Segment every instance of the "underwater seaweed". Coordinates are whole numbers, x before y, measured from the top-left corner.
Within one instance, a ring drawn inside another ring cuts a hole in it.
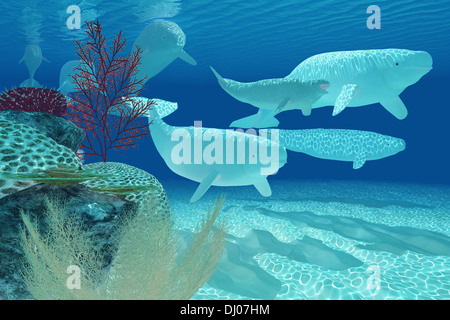
[[[156,191],[158,190],[158,187],[150,185],[148,186],[125,185],[124,185],[120,185],[118,186],[114,186],[96,187],[88,188],[93,191],[111,194],[113,194],[119,198],[125,200],[128,195],[139,192]]]
[[[68,103],[64,95],[55,90],[43,88],[23,87],[14,88],[4,93],[0,96],[0,111],[7,110],[17,110],[29,112],[46,112],[58,116],[62,116],[67,114]]]
[[[177,232],[171,216],[162,218],[152,210],[153,205],[146,201],[124,217],[113,238],[117,248],[117,252],[110,266],[105,268],[107,259],[96,246],[95,238],[84,229],[81,221],[68,212],[62,199],[47,199],[45,215],[48,225],[48,232],[43,234],[32,221],[29,214],[20,212],[25,226],[21,232],[21,242],[25,255],[22,273],[29,292],[37,299],[189,299],[212,276],[223,253],[226,241],[225,224],[223,220],[215,224],[224,200],[222,196],[216,203],[213,212],[209,211],[197,229],[192,240],[186,249],[181,249]],[[70,267],[80,268],[79,288],[70,289]]]
[[[110,174],[99,174],[92,170],[83,170],[78,167],[66,167],[59,165],[57,166],[59,167],[42,170],[35,170],[32,172],[23,174],[15,173],[6,173],[0,174],[0,178],[4,178],[14,180],[18,180],[33,181],[37,183],[42,183],[55,186],[66,187],[83,182],[89,181],[93,179],[103,179],[113,176]]]
[[[143,89],[145,78],[138,81],[135,77],[137,73],[142,51],[138,48],[129,55],[123,56],[126,43],[121,30],[115,37],[109,49],[106,45],[106,38],[102,32],[101,24],[97,21],[87,22],[87,33],[89,40],[83,44],[79,41],[75,41],[77,49],[75,53],[79,59],[80,63],[71,76],[77,92],[70,94],[71,101],[68,110],[68,119],[86,131],[86,136],[81,146],[84,159],[94,156],[100,156],[103,162],[107,162],[107,154],[111,149],[119,153],[128,149],[137,147],[136,140],[142,139],[145,135],[149,134],[148,123],[140,119],[150,110],[154,103],[151,101],[145,104],[136,104],[132,97],[138,96]],[[134,108],[125,108],[130,103]],[[117,117],[111,118],[113,114]]]
[[[59,198],[45,198],[46,208],[44,213],[48,224],[47,234],[43,235],[37,222],[33,223],[30,215],[25,214],[21,208],[21,216],[25,226],[21,231],[21,242],[24,253],[24,260],[22,273],[24,281],[30,293],[37,299],[59,299],[63,300],[74,299],[97,299],[101,297],[97,288],[102,276],[103,257],[99,254],[95,247],[94,239],[83,230],[82,221],[67,215],[66,204]],[[79,290],[69,290],[67,285],[68,277],[67,271],[69,266],[76,266],[81,269],[80,280],[83,288]]]

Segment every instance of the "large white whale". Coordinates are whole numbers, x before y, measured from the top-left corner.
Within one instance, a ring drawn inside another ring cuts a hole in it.
[[[27,68],[29,72],[29,78],[21,83],[21,87],[41,87],[38,81],[35,80],[34,77],[36,71],[41,64],[43,60],[49,62],[46,58],[42,56],[42,52],[41,48],[37,45],[33,44],[29,44],[25,49],[24,55],[19,62],[19,64],[24,61]]]
[[[329,82],[324,80],[303,80],[291,78],[271,79],[266,79],[254,82],[245,83],[223,78],[212,66],[211,69],[216,77],[220,86],[230,95],[234,98],[242,102],[247,103],[259,108],[258,113],[254,115],[237,120],[231,123],[230,127],[249,128],[258,128],[277,127],[279,122],[274,116],[283,111],[296,109],[300,109],[305,116],[310,115],[312,106],[320,97],[327,94],[326,90],[329,86]]]
[[[141,63],[138,67],[138,72],[136,76],[138,80],[142,79],[146,76],[145,82],[159,73],[177,58],[181,59],[192,65],[198,64],[191,56],[184,51],[184,47],[186,42],[186,37],[183,31],[176,23],[163,20],[158,20],[150,24],[142,31],[133,44],[133,51],[138,46],[142,50],[141,59]]]
[[[432,58],[429,53],[422,51],[414,51],[402,49],[384,49],[380,50],[367,50],[332,52],[315,55],[300,63],[286,78],[295,78],[305,80],[324,79],[330,82],[329,94],[320,98],[312,107],[317,108],[327,106],[334,106],[333,116],[338,114],[347,107],[356,107],[379,103],[398,119],[404,119],[407,115],[407,109],[399,96],[407,87],[416,83],[432,69]]]
[[[406,149],[405,141],[402,139],[367,131],[340,129],[303,129],[301,130],[279,130],[278,135],[279,143],[287,149],[292,151],[304,153],[317,158],[332,160],[353,162],[353,169],[358,169],[362,167],[367,160],[376,160],[391,156]]]
[[[191,202],[198,201],[211,186],[245,186],[252,185],[265,197],[270,196],[272,192],[266,176],[274,174],[286,163],[287,159],[286,149],[277,144],[275,139],[268,139],[262,136],[237,130],[208,128],[196,126],[184,127],[177,127],[166,124],[162,118],[174,112],[178,107],[177,103],[157,99],[149,99],[135,96],[134,106],[153,100],[156,104],[155,109],[150,111],[147,115],[152,124],[149,126],[152,139],[159,153],[169,168],[175,173],[185,178],[201,183],[191,198]],[[127,107],[132,108],[131,102]]]

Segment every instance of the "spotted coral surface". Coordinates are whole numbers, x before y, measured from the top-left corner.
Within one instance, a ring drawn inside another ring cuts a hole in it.
[[[98,174],[107,174],[112,176],[110,177],[91,180],[81,183],[89,188],[97,189],[123,186],[124,188],[133,187],[152,187],[150,188],[136,188],[136,192],[130,192],[125,196],[125,200],[137,203],[141,203],[145,201],[151,201],[153,207],[162,216],[167,216],[170,212],[169,204],[165,190],[159,181],[152,175],[145,171],[123,163],[111,162],[100,162],[98,163],[87,164],[83,166],[83,170],[90,170],[94,171]]]
[[[73,151],[66,147],[60,145],[50,138],[39,131],[24,124],[2,117],[0,119],[0,198],[26,188],[34,184],[32,181],[21,181],[4,178],[1,175],[5,173],[10,174],[23,174],[45,169],[56,168],[59,166],[76,167],[82,165]]]

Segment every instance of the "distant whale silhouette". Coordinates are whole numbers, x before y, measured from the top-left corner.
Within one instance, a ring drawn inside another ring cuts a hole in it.
[[[329,86],[329,82],[322,80],[306,80],[282,78],[280,79],[266,79],[254,82],[246,83],[239,82],[229,79],[225,79],[217,73],[215,69],[210,67],[217,78],[220,85],[226,92],[234,98],[242,102],[250,104],[260,109],[257,114],[237,120],[231,123],[230,127],[251,128],[257,128],[278,127],[279,121],[273,117],[277,114],[283,111],[296,109],[300,109],[304,115],[310,115],[312,105],[321,97],[327,94],[326,90]]]
[[[147,81],[159,73],[177,58],[181,59],[192,65],[196,65],[197,63],[192,57],[183,50],[186,42],[186,36],[180,27],[175,23],[168,21],[160,20],[150,24],[142,31],[133,44],[133,51],[138,45],[142,51],[141,63],[138,67],[138,72],[136,76],[138,80],[142,79],[146,76],[147,77],[145,81]]]
[[[333,116],[337,115],[347,107],[355,107],[379,103],[398,119],[404,119],[407,115],[408,111],[399,96],[407,87],[417,82],[432,69],[432,58],[429,53],[422,51],[414,51],[402,49],[383,49],[381,50],[367,50],[334,52],[319,54],[309,58],[298,65],[286,78],[293,78],[305,80],[324,79],[330,82],[329,94],[321,97],[312,107],[317,108],[327,106],[334,106]]]
[[[73,80],[69,75],[71,74],[72,75],[76,74],[75,68],[79,67],[80,63],[80,60],[70,60],[63,65],[60,71],[59,82],[59,86],[58,91],[66,95],[71,92],[73,92],[76,90],[74,85]]]
[[[36,71],[42,62],[42,61],[51,62],[42,56],[41,48],[37,45],[33,44],[29,44],[25,49],[24,55],[19,62],[19,64],[24,60],[29,72],[29,78],[22,82],[20,86],[23,87],[41,87],[38,81],[35,80],[34,77]]]

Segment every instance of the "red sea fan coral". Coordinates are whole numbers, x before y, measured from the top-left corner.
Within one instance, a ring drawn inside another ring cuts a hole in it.
[[[145,118],[154,103],[141,104],[135,103],[132,97],[139,96],[143,86],[144,79],[136,80],[137,68],[140,63],[141,49],[134,50],[130,55],[123,56],[126,41],[121,31],[117,34],[109,49],[106,45],[106,39],[102,32],[100,22],[92,22],[86,22],[88,39],[86,43],[81,45],[81,41],[75,41],[77,48],[75,53],[81,62],[79,67],[75,68],[72,77],[77,92],[70,95],[71,100],[67,118],[86,131],[86,137],[81,146],[85,159],[94,156],[100,156],[105,163],[107,159],[107,153],[111,150],[121,153],[129,148],[136,147],[136,140],[141,139],[149,133],[148,122],[138,118]],[[133,108],[127,108],[129,104]]]
[[[67,101],[64,95],[55,90],[43,88],[21,87],[9,90],[0,96],[0,111],[5,110],[17,110],[29,112],[46,112],[55,115],[62,116],[67,113]]]

